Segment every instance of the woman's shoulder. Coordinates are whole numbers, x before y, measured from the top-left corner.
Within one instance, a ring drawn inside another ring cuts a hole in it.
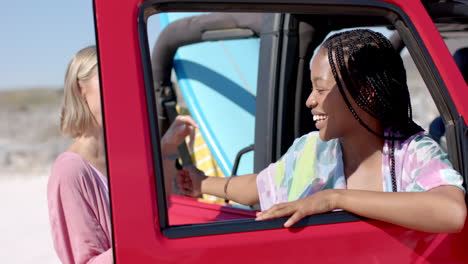
[[[51,175],[48,182],[59,182],[64,183],[75,182],[89,174],[89,167],[86,161],[78,154],[73,152],[64,152],[59,155],[54,162],[51,169]]]
[[[67,151],[58,155],[54,162],[52,166],[54,168],[58,167],[59,168],[66,167],[72,169],[77,168],[86,167],[86,161],[78,154],[74,152],[68,151]]]
[[[403,144],[402,149],[395,154],[402,166],[402,170],[401,174],[402,180],[402,190],[407,191],[422,191],[429,190],[436,187],[444,185],[452,185],[464,190],[463,185],[463,179],[460,173],[454,169],[448,155],[436,141],[424,132],[419,132],[407,139]]]
[[[417,170],[430,164],[439,170],[443,168],[453,168],[453,166],[446,151],[429,135],[423,131],[413,135],[400,144],[395,152],[395,157],[399,159],[406,166],[408,171]],[[435,168],[431,170],[436,170]]]
[[[318,131],[313,131],[299,137],[294,140],[288,151],[289,152],[293,151],[297,152],[301,152],[306,145],[316,142],[317,139],[319,139],[319,135]]]
[[[406,146],[407,152],[410,152],[407,154],[429,153],[434,153],[443,152],[443,151],[439,144],[430,136],[425,132],[423,131],[417,133],[413,135],[403,142],[403,146]]]

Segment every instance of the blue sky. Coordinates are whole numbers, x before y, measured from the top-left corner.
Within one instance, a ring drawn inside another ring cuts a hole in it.
[[[0,48],[0,90],[43,87],[52,87],[61,88],[66,67],[70,59],[77,51],[86,46],[95,44],[95,37],[92,4],[92,0],[22,0],[18,1],[4,1],[0,10],[0,32],[2,36]],[[155,33],[154,27],[149,26],[149,31]]]
[[[88,45],[95,44],[94,26],[91,0],[46,0],[42,1],[32,0],[22,0],[20,1],[4,1],[0,10],[0,31],[2,35],[0,49],[0,90],[5,89],[27,88],[32,87],[62,87],[65,69],[70,59],[76,51]]]

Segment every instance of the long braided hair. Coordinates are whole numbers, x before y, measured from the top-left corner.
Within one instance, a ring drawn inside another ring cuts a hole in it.
[[[365,29],[356,29],[335,34],[328,38],[323,45],[327,50],[331,69],[340,92],[347,106],[354,117],[361,125],[374,135],[391,141],[391,163],[392,191],[397,191],[396,183],[394,145],[396,141],[406,139],[410,136],[423,130],[412,121],[412,110],[409,92],[407,85],[406,72],[401,58],[388,39],[380,33]],[[351,104],[349,99],[344,90],[345,88],[359,107],[367,113],[381,122],[383,128],[390,133],[384,134],[373,130],[361,119]]]

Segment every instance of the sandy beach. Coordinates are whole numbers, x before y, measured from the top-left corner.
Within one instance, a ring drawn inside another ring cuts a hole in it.
[[[0,263],[30,264],[37,263],[60,263],[54,252],[48,219],[46,189],[50,166],[57,155],[65,149],[70,141],[61,137],[58,129],[59,115],[62,92],[58,89],[47,89],[30,89],[6,91],[0,91],[0,154],[0,207],[2,211],[2,216],[0,222]]]
[[[48,175],[44,174],[43,175],[36,174],[32,175],[21,175],[26,177],[19,177],[1,180],[0,185],[0,208],[2,208],[2,219],[0,223],[0,259],[2,263],[28,264],[39,263],[60,263],[54,252],[48,219],[47,209],[46,188]]]

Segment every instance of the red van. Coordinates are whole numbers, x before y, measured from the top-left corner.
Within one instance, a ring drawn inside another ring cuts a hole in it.
[[[113,234],[113,249],[116,263],[468,263],[468,224],[459,234],[432,234],[407,229],[379,221],[366,219],[346,212],[335,212],[307,217],[292,228],[282,228],[285,219],[254,221],[255,210],[228,205],[207,204],[191,198],[173,195],[169,207],[164,193],[159,140],[158,109],[151,58],[152,40],[150,22],[154,16],[169,13],[187,12],[234,13],[260,13],[264,18],[261,30],[253,34],[260,40],[255,106],[255,140],[253,150],[253,171],[257,172],[276,160],[287,150],[293,139],[314,128],[304,121],[308,113],[304,104],[310,85],[308,81],[308,63],[313,51],[330,32],[348,28],[369,27],[388,32],[394,45],[411,63],[407,68],[415,71],[419,81],[409,84],[425,91],[430,95],[425,99],[433,103],[443,123],[447,151],[454,166],[464,175],[466,188],[468,169],[468,87],[462,74],[466,71],[467,57],[453,58],[452,53],[468,44],[468,2],[464,0],[384,0],[295,0],[281,1],[267,0],[235,1],[119,0],[94,0],[95,23],[96,29],[110,188]],[[422,102],[420,107],[426,107],[430,103]]]

